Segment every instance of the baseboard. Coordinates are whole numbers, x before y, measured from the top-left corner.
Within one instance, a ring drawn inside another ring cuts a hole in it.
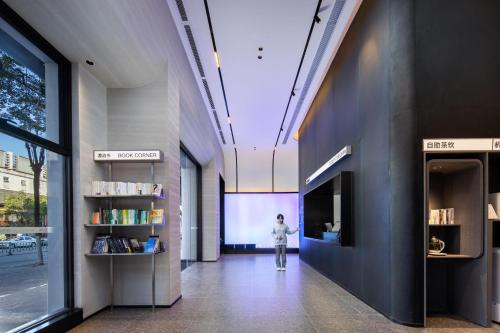
[[[77,326],[83,322],[83,312],[81,308],[77,308],[70,310],[68,310],[46,320],[20,330],[17,332],[30,333],[53,333],[66,332]]]

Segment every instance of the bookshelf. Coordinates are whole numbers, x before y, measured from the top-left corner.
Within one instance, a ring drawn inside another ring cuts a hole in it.
[[[110,228],[119,227],[163,227],[167,225],[165,224],[94,224],[86,223],[88,224],[84,224],[84,227],[92,228],[93,227],[112,227]]]
[[[125,166],[131,162],[134,166],[131,170],[137,170],[137,164],[143,164],[149,167],[150,184],[155,184],[155,165],[163,162],[163,153],[158,150],[149,150],[145,151],[94,151],[94,163],[101,164],[107,169],[107,181],[113,182],[113,166],[117,164],[122,164]],[[155,208],[155,202],[166,198],[162,191],[161,195],[151,194],[98,194],[92,193],[83,197],[95,208],[104,208],[112,210],[118,206],[126,205],[128,207],[132,205],[144,207],[145,201],[149,201],[148,207],[152,212]],[[112,309],[114,305],[114,292],[115,278],[114,257],[148,257],[151,261],[151,306],[153,310],[156,306],[155,294],[156,290],[156,257],[166,251],[154,252],[108,253],[93,253],[90,251],[84,255],[89,259],[97,257],[109,257],[109,270],[110,278],[109,282],[110,296],[110,305]],[[89,232],[95,230],[101,230],[107,227],[107,232],[111,237],[115,237],[118,230],[134,232],[134,230],[142,230],[142,236],[145,230],[150,230],[151,235],[155,235],[156,228],[161,228],[166,226],[166,221],[162,224],[153,223],[137,224],[128,224],[86,223],[82,226]],[[136,215],[135,220],[140,218]]]
[[[89,199],[110,199],[114,198],[117,199],[121,198],[126,199],[143,199],[156,200],[160,200],[164,199],[163,197],[154,195],[85,195],[84,198]]]
[[[85,256],[90,257],[95,257],[124,256],[153,256],[159,255],[166,252],[162,251],[164,252],[150,253],[143,252],[141,253],[86,253]]]

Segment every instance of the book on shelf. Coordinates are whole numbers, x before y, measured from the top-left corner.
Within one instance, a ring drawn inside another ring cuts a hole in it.
[[[92,213],[90,223],[93,224],[120,225],[143,224],[164,224],[165,222],[164,209],[159,209],[151,211],[139,209],[112,209],[100,208],[99,210]]]
[[[155,196],[163,198],[164,196],[164,194],[162,184],[153,184],[152,187],[151,194]]]
[[[100,212],[99,211],[97,212],[93,212],[92,215],[91,223],[94,224],[100,224],[101,222]]]
[[[119,240],[123,246],[124,252],[129,253],[133,253],[132,248],[127,237],[120,237]]]
[[[429,213],[429,224],[432,225],[446,225],[455,224],[455,213],[454,208],[446,208],[444,209],[431,209]]]
[[[149,223],[152,224],[165,224],[165,220],[164,209],[155,209],[151,211],[150,210]]]
[[[95,254],[99,254],[108,253],[109,251],[108,240],[111,236],[103,234],[99,234],[95,237],[92,248],[91,253]]]
[[[135,238],[129,238],[129,242],[131,249],[133,253],[138,253],[143,252],[143,249],[139,241]]]
[[[133,195],[151,195],[163,198],[163,188],[162,184],[144,183],[125,182],[101,181],[97,180],[92,182],[92,196],[117,196],[124,195],[122,196]]]
[[[93,242],[91,252],[93,254],[105,254],[110,253],[114,254],[121,253],[125,254],[128,253],[155,253],[163,251],[164,245],[159,239],[158,235],[149,236],[148,240],[142,244],[137,238],[121,237],[113,237],[109,234],[97,234]]]
[[[159,252],[160,245],[159,236],[157,235],[150,235],[148,239],[145,246],[144,251],[146,253],[155,253]]]

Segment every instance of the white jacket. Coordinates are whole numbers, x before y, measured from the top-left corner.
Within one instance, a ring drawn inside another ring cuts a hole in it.
[[[278,245],[286,245],[287,243],[287,236],[285,235],[289,234],[289,235],[293,234],[298,230],[292,231],[291,231],[289,227],[285,223],[279,224],[281,223],[276,223],[273,229],[272,234],[274,238],[276,247]]]

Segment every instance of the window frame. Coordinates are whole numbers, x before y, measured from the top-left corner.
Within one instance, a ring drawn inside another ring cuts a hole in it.
[[[54,323],[54,319],[60,317],[63,312],[69,316],[75,313],[74,293],[73,230],[73,215],[72,158],[72,135],[71,62],[65,57],[23,19],[2,0],[0,0],[0,17],[8,24],[58,65],[58,102],[59,141],[55,142],[36,135],[0,119],[0,132],[15,138],[32,143],[58,154],[64,159],[63,191],[62,195],[63,201],[63,217],[64,253],[64,309],[53,314],[49,314],[42,319],[36,322],[29,323],[19,328],[21,332],[30,330],[41,325],[50,325]]]

